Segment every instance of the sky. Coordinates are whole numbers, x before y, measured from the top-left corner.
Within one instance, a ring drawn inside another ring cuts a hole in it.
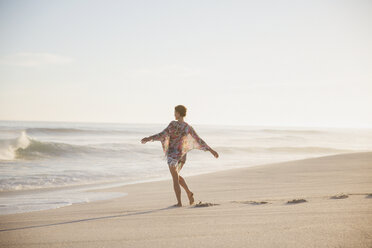
[[[301,1],[268,0],[258,1],[215,0],[165,1],[144,0],[128,1],[38,1],[0,1],[0,120],[64,121],[71,122],[167,123],[174,118],[174,107],[180,103],[188,108],[185,121],[195,124],[265,126],[331,127],[372,127],[372,0],[323,0]]]

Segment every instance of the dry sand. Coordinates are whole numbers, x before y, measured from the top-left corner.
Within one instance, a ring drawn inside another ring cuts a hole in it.
[[[246,168],[234,169],[185,178],[190,188],[194,193],[195,203],[207,203],[205,207],[189,206],[186,194],[182,189],[183,208],[171,207],[176,201],[170,174],[169,180],[129,185],[99,191],[128,192],[127,196],[110,200],[74,205],[56,209],[0,216],[0,247],[182,247],[340,247],[372,247],[372,196],[368,195],[372,193],[372,152],[346,154],[286,162]]]

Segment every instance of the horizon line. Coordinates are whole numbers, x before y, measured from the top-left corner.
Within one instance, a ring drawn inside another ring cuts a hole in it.
[[[343,129],[372,129],[372,127],[364,126],[357,126],[359,127],[351,126],[317,126],[311,125],[307,126],[293,125],[284,125],[252,124],[218,124],[212,123],[214,124],[206,123],[193,123],[193,125],[215,126],[246,127],[265,127],[288,128],[320,128]],[[126,124],[133,125],[137,124],[144,125],[161,125],[168,122],[158,123],[160,122],[110,122],[112,121],[107,122],[103,121],[104,122],[94,121],[65,121],[57,120],[59,121],[39,120],[12,120],[0,119],[0,122],[35,122],[58,123],[78,123],[85,124],[83,123],[92,124]]]

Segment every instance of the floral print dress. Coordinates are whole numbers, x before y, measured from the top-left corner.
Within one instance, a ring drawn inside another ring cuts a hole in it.
[[[164,153],[164,159],[167,159],[168,166],[176,166],[178,172],[186,161],[186,156],[187,152],[193,149],[198,149],[208,151],[210,148],[196,133],[192,126],[185,122],[171,121],[167,127],[161,132],[157,134],[153,135],[149,137],[150,141],[161,141],[162,146]]]

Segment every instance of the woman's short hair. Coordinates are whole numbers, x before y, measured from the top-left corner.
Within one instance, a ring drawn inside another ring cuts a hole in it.
[[[183,117],[187,116],[186,115],[187,109],[185,106],[181,105],[177,105],[175,108],[176,111]]]

